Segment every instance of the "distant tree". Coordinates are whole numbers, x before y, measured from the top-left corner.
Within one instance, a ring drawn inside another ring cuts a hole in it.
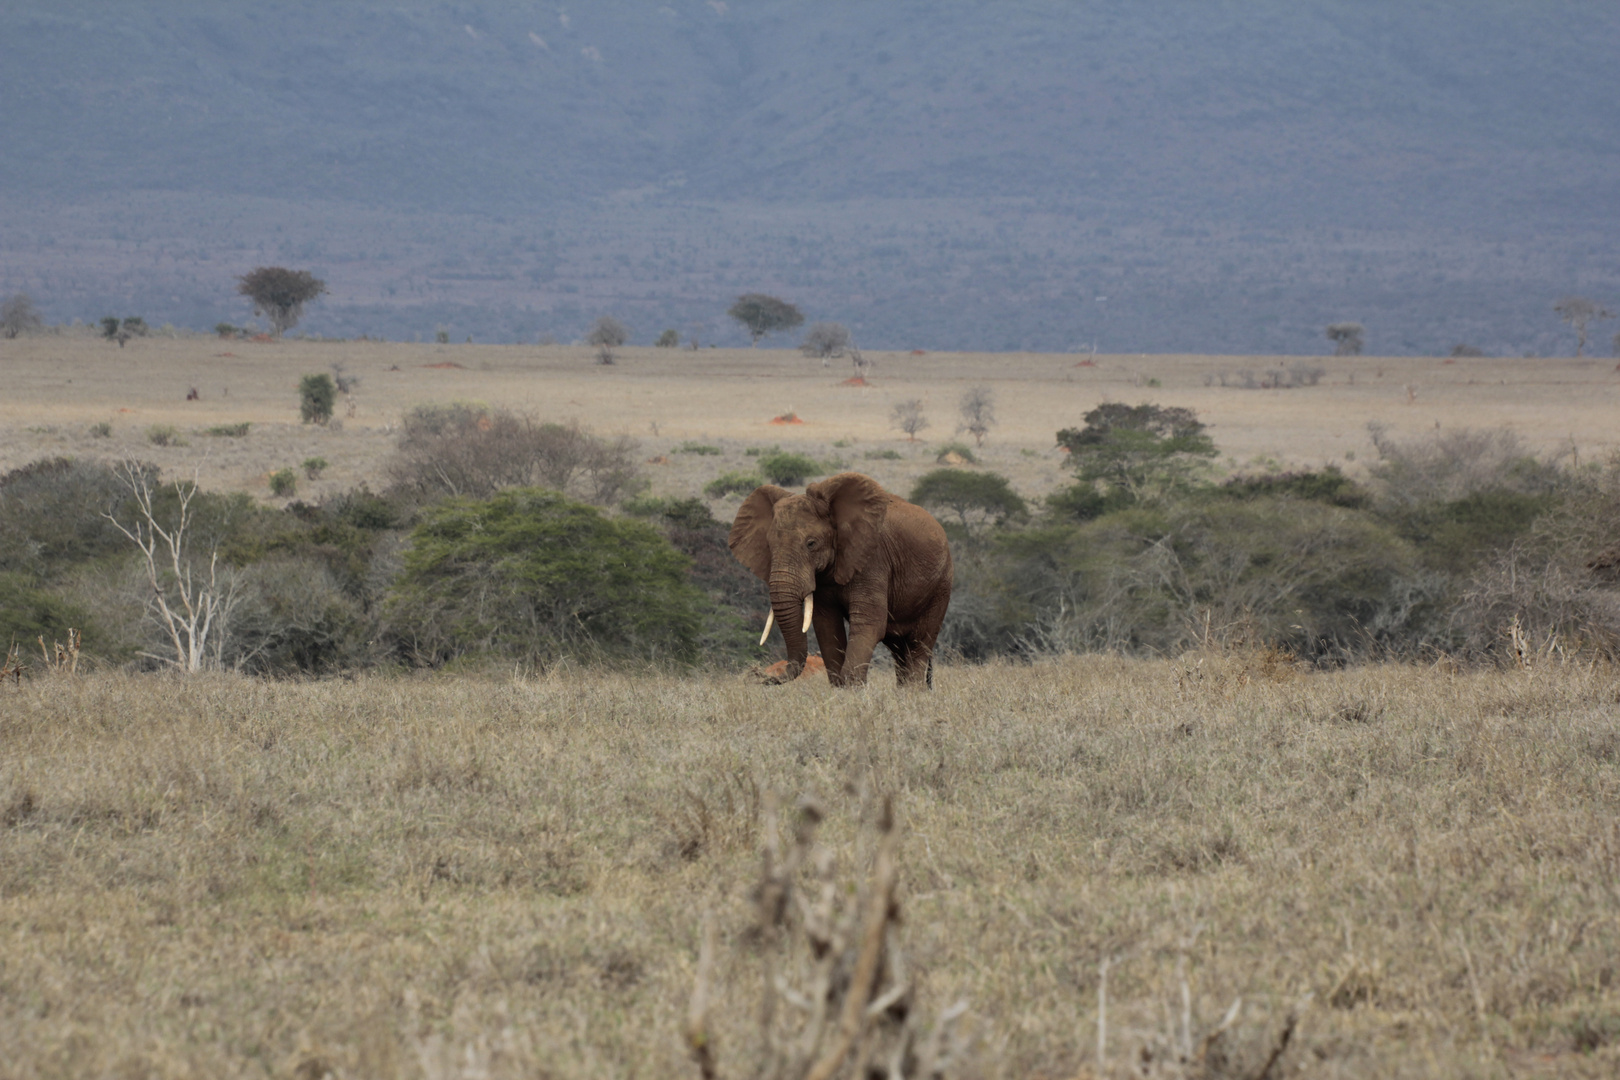
[[[1469,344],[1463,343],[1459,343],[1452,348],[1450,356],[1454,358],[1480,358],[1485,356],[1484,350]]]
[[[603,315],[597,319],[585,338],[585,343],[598,347],[598,364],[612,364],[614,360],[612,350],[624,345],[629,339],[631,331],[623,322],[610,315]]]
[[[253,301],[255,314],[264,316],[270,321],[273,334],[278,337],[298,323],[305,305],[327,292],[326,284],[308,271],[274,267],[259,267],[238,278],[238,293]]]
[[[923,412],[923,404],[921,399],[911,399],[894,404],[891,412],[891,425],[907,434],[909,441],[916,441],[916,433],[928,427],[930,423]]]
[[[43,320],[30,297],[24,293],[19,293],[0,303],[0,335],[12,340],[23,333],[31,332],[40,328],[43,324]]]
[[[1059,430],[1056,441],[1070,452],[1070,463],[1077,473],[1083,495],[1091,491],[1112,506],[1149,501],[1188,488],[1200,460],[1216,456],[1217,450],[1192,409],[1145,404],[1137,406],[1106,402],[1084,415],[1085,427]],[[1086,500],[1078,499],[1073,505],[1081,506]]]
[[[242,330],[230,322],[222,322],[216,324],[214,329],[217,335],[223,339],[231,339],[240,335]]]
[[[655,342],[656,347],[663,348],[675,348],[679,346],[680,340],[678,331],[672,328],[663,331]]]
[[[800,350],[807,356],[825,358],[842,356],[845,350],[850,344],[851,336],[849,330],[841,324],[830,322],[818,322],[810,326]]]
[[[1559,300],[1553,306],[1560,318],[1574,328],[1578,336],[1576,356],[1582,358],[1587,335],[1587,327],[1590,322],[1609,319],[1615,317],[1612,312],[1587,298],[1578,296],[1570,296]]]
[[[1335,355],[1339,356],[1358,355],[1362,353],[1364,329],[1361,324],[1353,322],[1342,322],[1329,325],[1326,329],[1326,337],[1335,344]]]
[[[143,318],[138,316],[127,317],[122,320],[112,316],[106,316],[101,319],[102,336],[107,340],[116,341],[122,348],[131,337],[145,336],[149,330]]]
[[[793,304],[765,294],[751,293],[740,296],[728,311],[728,315],[740,323],[749,331],[752,344],[757,345],[758,340],[767,334],[792,329],[802,324],[805,318]]]
[[[969,388],[962,396],[959,403],[959,408],[962,424],[960,429],[973,435],[978,446],[982,446],[983,439],[997,422],[994,411],[994,392],[989,386],[980,385]]]
[[[303,376],[299,385],[301,422],[325,425],[331,420],[337,389],[331,376],[323,373]]]

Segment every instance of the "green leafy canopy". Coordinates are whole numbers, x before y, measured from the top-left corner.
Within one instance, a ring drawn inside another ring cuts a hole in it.
[[[388,602],[387,620],[403,651],[415,662],[435,664],[473,654],[493,654],[542,662],[570,655],[693,660],[705,598],[687,581],[687,562],[658,531],[639,521],[606,518],[599,510],[545,489],[519,488],[503,491],[486,500],[453,499],[427,510],[414,533],[402,574]]]

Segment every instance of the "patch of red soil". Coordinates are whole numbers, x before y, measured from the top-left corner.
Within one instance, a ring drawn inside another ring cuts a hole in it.
[[[926,350],[918,349],[914,349],[910,351],[910,355],[918,356],[919,355],[926,355]]]
[[[1088,358],[1078,362],[1073,366],[1080,367],[1096,367],[1097,365],[1095,361]]]
[[[424,368],[431,369],[464,369],[463,365],[452,361],[444,361],[436,363],[423,365]]]
[[[251,336],[250,341],[257,343],[270,343],[275,340],[270,334],[260,333]]]
[[[811,655],[807,659],[803,669],[793,681],[802,681],[806,679],[825,674],[825,663],[819,655]],[[789,661],[784,660],[777,662],[762,669],[761,674],[768,679],[780,679],[785,676]]]
[[[237,355],[232,352],[223,352],[221,353],[214,354],[215,357],[226,358],[231,358]]]
[[[847,386],[864,387],[873,385],[862,376],[857,375],[842,381],[839,385]]]
[[[769,423],[773,425],[783,425],[804,424],[803,420],[793,413],[788,413],[773,418]]]
[[[666,455],[660,455],[647,459],[647,464],[660,465],[667,465],[671,464],[670,458]]]

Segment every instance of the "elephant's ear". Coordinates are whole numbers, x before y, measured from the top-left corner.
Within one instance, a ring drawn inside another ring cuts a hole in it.
[[[763,580],[769,580],[771,560],[768,536],[774,517],[775,503],[791,494],[788,490],[774,485],[765,485],[756,489],[740,506],[728,539],[728,545],[733,553],[750,571]]]
[[[837,533],[837,548],[833,568],[834,581],[846,585],[856,573],[870,562],[877,553],[880,532],[886,517],[890,496],[876,481],[859,473],[842,473],[808,487],[806,493],[819,502],[824,502]]]

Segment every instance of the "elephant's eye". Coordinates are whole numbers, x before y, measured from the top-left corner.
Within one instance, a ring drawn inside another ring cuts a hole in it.
[[[807,540],[807,548],[815,548],[817,545],[817,540],[813,538]]]

